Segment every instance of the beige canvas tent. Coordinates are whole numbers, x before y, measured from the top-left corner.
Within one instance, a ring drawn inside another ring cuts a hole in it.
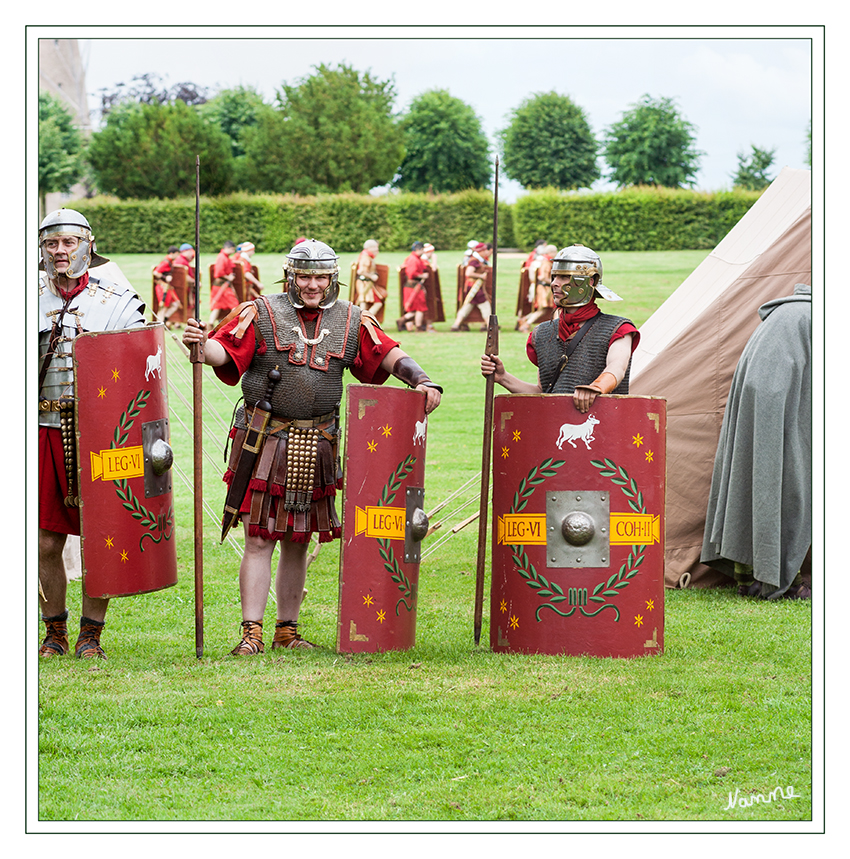
[[[759,323],[758,308],[769,300],[792,294],[795,283],[811,283],[811,171],[785,168],[748,212],[711,253],[640,329],[641,341],[633,357],[630,390],[633,395],[666,397],[668,414],[665,582],[668,587],[687,586],[707,587],[731,584],[731,580],[699,562],[715,453],[732,376],[744,346]]]

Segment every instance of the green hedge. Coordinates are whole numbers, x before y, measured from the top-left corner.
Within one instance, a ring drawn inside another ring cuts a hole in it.
[[[228,238],[237,243],[250,239],[261,253],[286,253],[299,235],[322,239],[340,252],[356,252],[367,238],[375,238],[385,251],[406,251],[416,239],[433,243],[437,249],[462,248],[471,239],[492,241],[493,195],[487,191],[468,191],[449,195],[400,193],[381,196],[347,194],[314,196],[236,194],[201,200],[201,252],[214,254]],[[499,246],[529,249],[539,237],[559,246],[580,242],[600,251],[632,250],[713,249],[758,198],[759,193],[741,191],[708,193],[669,189],[641,188],[609,193],[566,193],[553,190],[528,193],[512,204],[499,204]],[[89,218],[102,253],[160,253],[167,245],[194,241],[194,198],[142,201],[99,197],[68,203]]]
[[[354,194],[312,196],[235,194],[222,197],[201,199],[201,252],[216,252],[225,240],[254,242],[258,252],[276,253],[289,251],[298,235],[320,238],[340,252],[356,252],[369,237],[378,240],[383,250],[406,251],[414,241],[422,240],[443,249],[464,247],[470,239],[492,240],[493,194],[485,191],[469,191],[451,195],[395,194],[378,197]],[[194,243],[195,200],[191,198],[172,200],[120,200],[109,197],[96,197],[67,204],[83,213],[91,222],[101,253],[159,253],[169,244]],[[501,246],[514,246],[510,207],[500,205],[499,237]]]
[[[536,239],[544,239],[559,247],[579,242],[600,251],[623,251],[713,249],[760,196],[760,192],[739,191],[729,192],[699,192],[677,189],[655,188],[635,188],[616,192],[587,194],[559,192],[555,190],[534,192],[520,198],[513,206],[514,234],[519,247],[530,247]]]

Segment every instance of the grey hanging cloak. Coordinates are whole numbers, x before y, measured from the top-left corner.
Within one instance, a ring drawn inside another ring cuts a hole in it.
[[[811,287],[797,283],[793,295],[765,303],[758,311],[762,321],[744,348],[733,377],[715,459],[705,527],[701,561],[732,577],[735,561],[752,566],[755,579],[762,583],[762,596],[779,597],[791,586],[811,544],[812,518],[812,469]]]

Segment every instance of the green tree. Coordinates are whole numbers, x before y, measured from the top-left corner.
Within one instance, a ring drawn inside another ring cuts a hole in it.
[[[92,135],[87,155],[98,189],[121,198],[148,199],[195,195],[195,157],[199,156],[201,166],[200,177],[202,194],[214,195],[224,193],[231,188],[233,159],[228,138],[217,126],[205,122],[196,109],[177,99],[172,103],[122,103],[109,110],[104,128]]]
[[[213,97],[198,107],[199,113],[205,120],[218,126],[230,140],[232,154],[236,158],[244,155],[243,133],[245,128],[257,124],[258,116],[264,104],[262,96],[253,88],[240,86],[235,88],[221,90]]]
[[[767,174],[773,164],[776,150],[767,150],[751,145],[751,151],[748,155],[742,151],[737,154],[738,166],[737,171],[733,178],[733,187],[742,188],[747,190],[758,191],[762,190],[770,184],[772,180]]]
[[[235,88],[222,90],[198,108],[200,115],[208,122],[218,127],[229,138],[233,157],[233,186],[239,190],[257,190],[252,187],[248,172],[247,158],[245,150],[244,135],[246,129],[257,125],[262,111],[268,107],[264,102],[262,96],[253,88],[240,86]]]
[[[69,192],[74,184],[80,179],[82,171],[81,154],[83,150],[83,137],[75,125],[71,114],[59,99],[45,92],[39,92],[38,109],[38,183],[40,210],[44,214],[46,194],[56,192]]]
[[[254,185],[269,182],[261,190],[304,194],[345,191],[364,192],[391,181],[404,157],[403,134],[397,117],[391,112],[396,92],[392,80],[381,81],[341,63],[336,69],[320,63],[315,73],[292,84],[284,84],[277,94],[276,116],[262,110],[256,126],[246,129],[244,143]]]
[[[482,129],[480,120],[471,107],[444,89],[425,91],[414,99],[402,121],[404,133],[405,155],[393,184],[402,189],[415,192],[433,191],[451,193],[473,188],[477,189],[486,187],[490,180],[489,145]]]
[[[498,133],[505,175],[529,189],[551,187],[567,190],[591,186],[600,176],[597,160],[598,145],[583,110],[568,97],[554,92],[535,94],[525,100],[511,112],[508,126]]]
[[[611,125],[605,134],[604,155],[610,169],[610,177],[618,186],[645,185],[669,187],[693,186],[702,153],[694,147],[696,128],[681,116],[672,99],[663,97],[655,99],[645,94],[640,102],[624,113],[620,121]]]

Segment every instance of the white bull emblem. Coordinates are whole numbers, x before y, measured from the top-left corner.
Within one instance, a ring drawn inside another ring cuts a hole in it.
[[[594,440],[593,429],[600,421],[592,415],[589,415],[587,419],[581,424],[565,424],[561,426],[557,443],[559,451],[566,441],[574,448],[576,448],[576,441],[580,440],[584,442],[588,451],[590,448],[590,441]]]
[[[427,417],[420,421],[415,422],[415,431],[413,439],[413,444],[424,443],[426,437]]]
[[[146,362],[145,377],[146,381],[156,372],[161,380],[162,376],[162,347],[160,344],[155,354],[147,356]]]

